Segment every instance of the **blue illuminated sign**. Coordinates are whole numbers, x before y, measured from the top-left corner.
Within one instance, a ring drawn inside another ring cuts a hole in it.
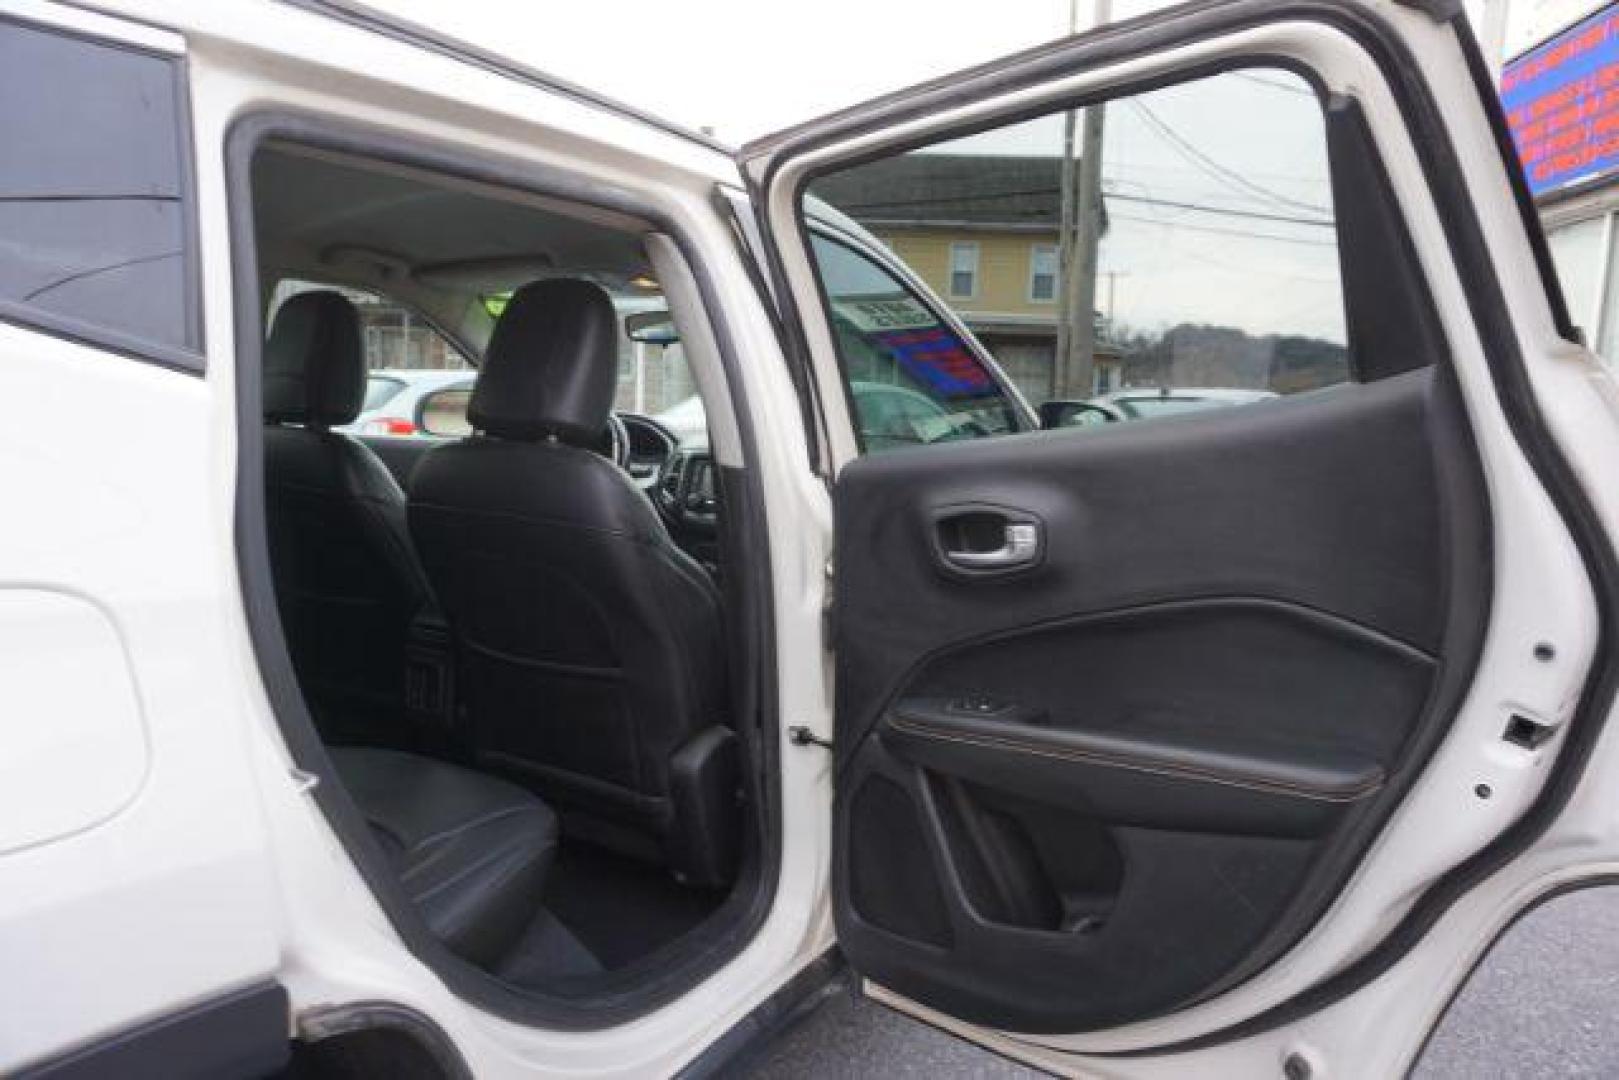
[[[1619,168],[1619,13],[1612,4],[1508,64],[1502,74],[1501,101],[1532,192],[1536,195],[1593,181]]]

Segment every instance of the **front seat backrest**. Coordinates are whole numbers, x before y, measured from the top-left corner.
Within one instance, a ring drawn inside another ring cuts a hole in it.
[[[301,687],[322,734],[330,741],[397,741],[403,732],[405,642],[410,622],[430,594],[410,544],[402,490],[366,445],[329,427],[353,422],[362,407],[366,383],[359,314],[352,302],[333,290],[293,295],[278,311],[265,348],[263,395],[266,510],[274,578],[283,625]]]
[[[673,543],[649,501],[619,468],[593,451],[609,418],[617,377],[618,319],[607,293],[588,281],[556,279],[530,284],[512,296],[491,338],[469,409],[474,436],[426,453],[413,476],[409,513],[412,535],[462,653],[459,690],[479,763],[526,778],[563,812],[565,829],[666,861],[689,880],[717,883],[727,874],[734,840],[734,740],[726,721],[719,599],[705,572]]]

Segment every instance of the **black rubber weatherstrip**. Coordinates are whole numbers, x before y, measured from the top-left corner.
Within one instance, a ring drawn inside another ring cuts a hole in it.
[[[1408,952],[1464,893],[1530,846],[1552,823],[1570,798],[1604,724],[1619,682],[1619,659],[1610,650],[1619,595],[1619,563],[1598,517],[1541,418],[1490,256],[1441,114],[1414,59],[1382,18],[1344,0],[1241,0],[1235,3],[1204,2],[1119,23],[1077,41],[1066,39],[903,91],[743,147],[743,160],[764,157],[763,175],[744,169],[760,216],[766,213],[765,196],[784,157],[965,104],[1048,81],[1082,68],[1099,66],[1173,46],[1286,20],[1318,22],[1341,31],[1365,49],[1385,76],[1407,122],[1489,360],[1492,377],[1511,431],[1570,531],[1594,586],[1599,626],[1597,655],[1569,724],[1565,744],[1532,807],[1488,845],[1438,879],[1385,938],[1355,962],[1288,1001],[1243,1022],[1180,1043],[1094,1056],[1136,1057],[1186,1051],[1216,1045],[1272,1029],[1326,1007],[1379,977]],[[1562,335],[1577,341],[1520,177],[1514,176],[1514,187],[1553,315]],[[1488,106],[1509,175],[1518,167],[1489,81],[1464,21],[1452,23],[1470,54],[1476,86]],[[779,253],[772,244],[771,265],[784,306],[792,306]],[[799,334],[789,341],[800,364],[808,354]]]
[[[674,239],[695,278],[725,366],[745,461],[757,461],[757,433],[740,397],[742,362],[735,335],[704,264],[677,222],[630,191],[564,170],[491,156],[316,115],[266,110],[234,121],[224,144],[234,281],[238,443],[235,544],[246,618],[261,677],[290,754],[299,768],[326,779],[311,794],[403,942],[459,995],[478,1006],[514,1022],[565,1030],[594,1030],[628,1022],[678,998],[749,945],[771,909],[779,876],[781,829],[776,663],[770,567],[758,543],[738,543],[735,550],[752,552],[744,567],[749,605],[735,616],[743,621],[753,653],[734,668],[743,682],[737,697],[754,708],[739,729],[753,769],[751,855],[729,896],[705,924],[644,963],[606,974],[568,997],[514,987],[457,957],[428,931],[346,792],[339,783],[303,699],[285,643],[271,577],[263,495],[260,382],[263,333],[251,175],[252,157],[266,141],[279,140],[353,155],[362,161],[393,164],[610,209],[642,219]],[[754,539],[768,535],[758,469],[730,468],[736,528]]]

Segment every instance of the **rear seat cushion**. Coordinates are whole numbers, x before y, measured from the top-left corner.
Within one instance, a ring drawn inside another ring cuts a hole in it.
[[[515,943],[539,909],[541,890],[557,844],[558,829],[555,814],[534,796],[510,783],[425,757],[382,749],[334,748],[328,751],[348,792],[371,827],[429,928],[452,950],[475,963],[491,966]]]

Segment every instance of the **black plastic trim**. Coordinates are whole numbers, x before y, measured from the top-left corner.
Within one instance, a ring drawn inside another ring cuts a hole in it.
[[[224,141],[235,295],[238,448],[235,540],[245,614],[264,685],[292,757],[299,767],[324,778],[336,775],[302,697],[288,652],[274,596],[265,522],[259,374],[263,337],[251,179],[252,156],[265,141],[278,139],[587,204],[640,218],[672,237],[694,275],[726,369],[745,460],[757,461],[757,439],[751,416],[740,396],[742,357],[707,269],[678,223],[631,192],[567,171],[494,157],[325,117],[282,110],[244,115],[233,123]],[[759,545],[743,542],[735,549],[753,553],[744,568],[749,609],[734,616],[756,630],[749,639],[753,652],[740,667],[739,699],[757,703],[757,725],[739,725],[750,758],[765,770],[753,781],[768,797],[755,800],[764,828],[730,895],[702,927],[634,965],[608,973],[566,998],[512,987],[456,956],[429,933],[341,783],[321,783],[312,795],[406,946],[464,999],[512,1021],[570,1030],[595,1030],[630,1021],[678,997],[745,947],[771,910],[779,875],[781,816],[776,753],[778,725],[770,567]],[[731,521],[756,537],[768,535],[758,470],[737,468]]]
[[[747,194],[744,190],[717,184],[713,192],[713,203],[731,228],[739,257],[769,318],[777,340],[785,356],[789,356],[789,336],[783,322],[781,303],[767,275],[769,256]],[[813,375],[800,364],[789,362],[787,369],[796,391],[805,437],[808,461],[812,469],[823,475],[827,475],[827,461],[824,449],[825,438],[819,420],[821,412]]]
[[[1357,381],[1372,381],[1408,370],[1425,358],[1449,356],[1449,348],[1408,229],[1359,100],[1336,92],[1328,97],[1325,114],[1328,157],[1340,241],[1338,248],[1351,365]]]
[[[264,982],[192,1005],[99,1040],[83,1048],[20,1071],[17,1080],[98,1080],[105,1077],[165,1077],[174,1080],[248,1080],[278,1073],[288,1062],[290,1047],[290,1009],[287,991],[276,982]]]
[[[297,1028],[300,1041],[312,1045],[326,1039],[367,1031],[387,1030],[399,1033],[412,1040],[439,1069],[442,1076],[456,1080],[473,1080],[472,1070],[448,1034],[428,1016],[410,1007],[388,1001],[362,1001],[309,1009],[299,1014]]]

